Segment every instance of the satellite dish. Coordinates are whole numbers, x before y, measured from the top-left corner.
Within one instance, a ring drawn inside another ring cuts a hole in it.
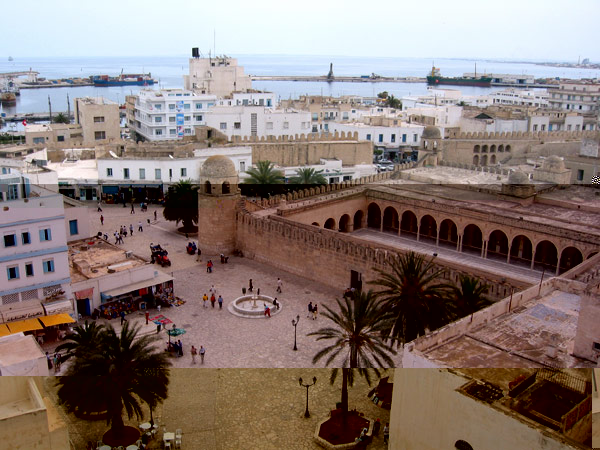
[[[170,159],[174,159],[174,157],[170,154],[168,155]]]
[[[111,150],[110,149],[109,153],[112,157],[118,159],[119,157]]]

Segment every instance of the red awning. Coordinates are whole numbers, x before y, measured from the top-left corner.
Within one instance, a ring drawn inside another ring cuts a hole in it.
[[[91,299],[93,295],[93,291],[94,287],[75,292],[75,296],[77,300],[81,300],[89,298]]]

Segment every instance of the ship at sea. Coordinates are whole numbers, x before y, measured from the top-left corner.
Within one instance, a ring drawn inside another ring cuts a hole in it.
[[[95,87],[124,86],[152,86],[155,82],[150,73],[146,74],[125,74],[121,73],[119,76],[113,77],[106,75],[99,75],[91,76],[90,78]]]
[[[467,86],[490,87],[491,85],[492,78],[484,75],[479,77],[477,77],[476,67],[475,70],[475,76],[471,77],[464,76],[462,77],[442,77],[440,73],[440,69],[433,66],[430,75],[426,76],[428,85],[448,85]]]

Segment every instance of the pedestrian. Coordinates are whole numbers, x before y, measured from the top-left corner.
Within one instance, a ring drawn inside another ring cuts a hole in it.
[[[54,373],[57,373],[58,371],[58,357],[56,352],[53,357],[54,371]]]
[[[312,314],[313,309],[312,304],[312,302],[309,302],[308,307],[308,313],[307,318],[311,318],[310,317]]]
[[[387,443],[389,439],[389,423],[386,423],[385,428],[384,426],[383,433],[384,443]]]
[[[178,340],[178,348],[179,356],[182,357],[183,355],[183,346],[181,340]]]
[[[155,209],[154,214],[154,220],[157,221],[157,212]]]
[[[214,283],[209,290],[210,293],[214,295],[214,293],[215,295],[217,291],[214,285]]]
[[[205,349],[201,344],[200,350],[201,364],[204,364]]]
[[[139,232],[143,232],[143,228],[141,220],[139,221],[138,222],[138,230]]]
[[[316,320],[317,318],[318,309],[317,311],[317,305],[316,302],[313,306],[313,320]]]
[[[203,307],[206,308],[207,308],[207,304],[208,298],[207,294],[205,293],[202,298],[203,302]]]
[[[212,271],[213,265],[212,260],[208,260],[207,265],[207,271],[208,273],[212,273]]]
[[[202,261],[201,260],[201,250],[198,246],[197,251],[197,255],[196,262]]]
[[[217,300],[219,304],[219,309],[222,309],[223,301],[222,297],[223,296],[219,295],[218,300]]]
[[[192,363],[193,364],[197,363],[196,362],[197,349],[192,345],[191,347]]]
[[[132,200],[131,207],[130,215],[131,214],[135,214],[134,204]]]
[[[266,303],[264,305],[264,314],[267,318],[267,315],[270,319],[271,316],[270,312],[270,308],[268,307]]]
[[[282,293],[282,282],[280,278],[278,276],[277,281],[277,288],[276,292],[278,293]]]
[[[212,308],[214,309],[216,300],[214,293],[212,294],[211,295],[210,300]]]
[[[49,352],[46,352],[46,356],[48,368],[48,370],[51,370],[53,368],[53,364],[52,359],[49,354]]]
[[[276,308],[278,311],[280,308],[280,304],[277,300],[277,297],[275,297],[273,301],[273,304]]]
[[[115,230],[114,234],[115,240],[115,245],[119,243],[120,238],[120,234]]]
[[[97,212],[101,212],[103,211],[101,207],[101,201],[98,201],[97,208]]]
[[[148,325],[149,321],[149,313],[147,310],[145,313],[146,325]]]
[[[253,292],[253,284],[252,279],[249,279],[249,285],[248,292]]]
[[[57,363],[59,373],[60,372],[62,360],[62,354],[59,352],[56,353],[57,359]]]
[[[103,215],[102,214],[100,217],[101,224],[103,227],[104,219]]]
[[[134,228],[132,224],[130,224],[129,228],[130,232],[130,236],[132,237],[134,232]]]
[[[128,320],[125,317],[125,313],[122,309],[122,311],[120,311],[121,325],[123,325],[123,322]]]

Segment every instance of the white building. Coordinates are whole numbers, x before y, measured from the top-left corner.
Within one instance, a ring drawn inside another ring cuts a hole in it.
[[[495,105],[513,105],[546,108],[549,106],[548,100],[549,95],[546,89],[539,90],[529,89],[526,90],[522,89],[506,89],[506,90],[494,92],[489,94],[490,104]]]
[[[339,123],[333,122],[329,124],[329,132],[358,133],[358,140],[364,140],[371,141],[374,145],[388,148],[415,147],[419,146],[422,133],[425,127],[421,125],[410,124],[401,122],[396,126],[382,126],[368,125],[364,123]]]
[[[73,217],[65,227],[66,216],[62,195],[32,184],[19,173],[13,172],[9,174],[0,175],[0,204],[3,210],[0,220],[2,239],[0,243],[0,297],[2,308],[12,308],[23,302],[34,301],[51,302],[68,299],[71,293],[67,243],[68,235],[80,235],[78,219]],[[16,320],[21,316],[16,312],[12,319]]]
[[[211,94],[220,97],[224,97],[229,95],[234,92],[246,92],[251,89],[251,81],[250,77],[244,74],[244,68],[237,65],[237,59],[232,58],[225,56],[216,56],[218,57],[206,58],[193,57],[189,61],[189,75],[184,75],[184,88],[187,90],[193,90],[200,94]]]
[[[138,157],[104,158],[97,159],[98,177],[98,182],[104,198],[109,195],[117,195],[122,189],[131,190],[134,198],[142,201],[146,196],[151,200],[161,198],[170,185],[189,179],[197,183],[201,167],[207,158],[214,155],[225,155],[231,159],[240,174],[252,165],[252,148],[245,146],[238,147],[217,147],[194,150],[194,157],[186,158],[148,158],[142,159]]]
[[[297,175],[297,170],[302,169],[311,168],[317,171],[322,171],[321,175],[323,175],[329,184],[340,183],[344,181],[350,181],[365,176],[373,175],[377,173],[376,167],[372,164],[348,166],[343,166],[343,161],[336,159],[325,159],[323,157],[318,165],[277,168],[283,171],[286,182]]]
[[[583,114],[590,113],[598,114],[600,110],[600,83],[596,82],[582,81],[570,81],[566,82],[561,82],[557,88],[552,88],[548,90],[549,94],[549,107],[554,108],[579,112]]]

